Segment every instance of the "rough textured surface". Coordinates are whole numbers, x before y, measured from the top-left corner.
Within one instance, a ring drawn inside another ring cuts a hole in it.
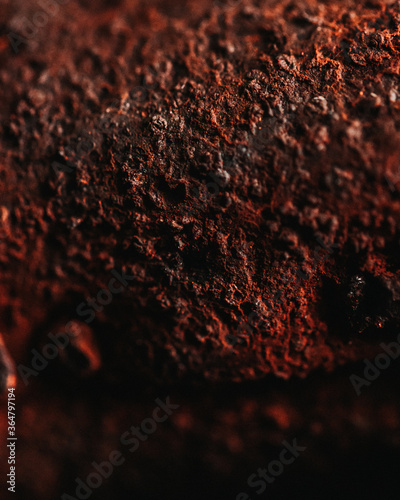
[[[0,5],[0,331],[16,363],[29,363],[32,347],[40,348],[48,341],[47,332],[61,331],[70,320],[76,320],[74,344],[39,375],[42,381],[70,379],[100,370],[101,387],[124,386],[137,379],[144,385],[162,381],[203,379],[232,382],[259,379],[268,374],[288,378],[293,375],[305,377],[318,368],[330,371],[339,365],[376,354],[380,341],[392,338],[400,325],[399,234],[400,77],[400,8],[398,2],[313,1],[173,2],[68,2],[14,52],[10,46],[9,32],[25,34],[24,19],[32,20],[39,9],[35,3],[20,1]],[[135,278],[93,317],[81,303],[108,287],[113,269]],[[386,440],[383,419],[372,417],[380,444]],[[76,443],[79,458],[68,474],[74,475],[85,461],[82,444]],[[238,471],[231,463],[220,464],[228,476]],[[336,389],[326,389],[329,398],[342,394],[341,381]],[[50,486],[37,498],[53,498]],[[62,472],[52,475],[57,490]],[[346,429],[346,419],[338,420],[338,430]],[[363,407],[368,413],[374,405],[373,399]],[[56,418],[63,411],[54,400]],[[225,459],[237,444],[228,445]],[[70,375],[60,364],[73,369]]]
[[[279,376],[304,375],[317,366],[331,367],[366,354],[365,338],[378,338],[398,324],[398,191],[396,186],[399,149],[399,8],[376,3],[246,2],[231,6],[194,3],[139,5],[133,2],[123,6],[88,8],[84,4],[70,3],[27,43],[20,43],[17,55],[5,44],[1,52],[2,180],[2,326],[19,358],[33,329],[45,333],[53,327],[49,319],[64,313],[65,323],[85,297],[93,296],[108,283],[113,267],[136,277],[129,287],[99,313],[92,325],[100,342],[110,342],[104,361],[114,371],[131,370],[133,358],[148,359],[150,371],[173,374],[192,371],[209,377],[256,378],[272,371]],[[30,8],[19,9],[17,3],[9,8],[5,31],[25,32],[18,24],[23,12],[31,20]],[[211,173],[220,181],[219,194],[205,198]],[[257,313],[257,326],[248,335],[236,329]]]

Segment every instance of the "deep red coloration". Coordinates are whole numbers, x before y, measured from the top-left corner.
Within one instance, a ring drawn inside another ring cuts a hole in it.
[[[391,338],[399,326],[399,270],[400,38],[400,10],[398,2],[361,1],[256,1],[230,2],[170,1],[69,2],[14,53],[9,43],[9,32],[24,34],[24,22],[35,17],[37,5],[21,0],[0,6],[0,230],[0,330],[16,363],[29,363],[32,347],[41,348],[47,341],[47,334],[75,319],[89,319],[88,313],[79,314],[78,305],[107,288],[114,269],[136,278],[97,312],[72,350],[90,373],[102,365],[100,390],[140,382],[147,387],[155,382],[200,379],[227,382],[260,379],[267,375],[307,377],[318,367],[330,371],[342,364],[377,354],[379,341]],[[348,380],[318,391],[323,401],[309,404],[327,422],[299,423],[300,402],[295,409],[289,398],[259,407],[255,396],[225,404],[215,433],[211,464],[204,467],[210,476],[218,470],[237,475],[243,461],[234,462],[245,447],[240,437],[249,420],[237,418],[238,407],[251,419],[271,418],[284,433],[303,432],[312,441],[319,432],[334,444],[336,427],[343,432],[344,449],[350,441],[349,420],[359,430],[375,425],[378,442],[389,440],[385,426],[398,427],[398,410],[386,401],[381,415],[362,421],[363,408],[371,416],[380,396],[354,406],[345,418],[340,407],[330,419],[330,401],[348,393]],[[32,491],[45,500],[57,494],[65,455],[55,462],[46,489],[36,482],[27,465],[39,454],[37,445],[26,445],[23,484],[33,481]],[[75,381],[60,365],[75,366],[69,350],[56,358],[39,376],[42,380]],[[40,422],[36,406],[28,402],[21,417],[25,445]],[[206,434],[190,412],[178,418],[175,431],[195,433],[194,442]],[[276,445],[282,436],[261,423],[256,436]],[[76,445],[78,467],[86,468],[85,447],[96,447],[89,438]],[[118,426],[101,443],[107,457],[118,436]],[[54,415],[42,420],[49,426],[66,418],[55,400]],[[76,414],[88,416],[94,407],[81,402],[78,395]],[[185,462],[185,439],[177,440],[176,453]],[[137,487],[144,496],[151,478]],[[58,433],[48,435],[55,451]],[[318,462],[320,455],[313,450],[310,461]],[[113,415],[108,425],[121,421]],[[249,436],[254,450],[256,438]],[[96,407],[96,414],[108,416]]]
[[[328,368],[371,352],[364,339],[397,326],[398,210],[396,173],[399,150],[398,58],[399,38],[397,5],[304,2],[225,5],[187,2],[173,8],[127,5],[95,11],[69,4],[14,55],[10,48],[2,51],[2,207],[2,292],[3,327],[15,356],[21,360],[27,340],[35,329],[45,335],[62,309],[67,322],[81,301],[104,288],[114,267],[136,276],[135,282],[96,317],[95,327],[108,372],[129,372],[136,358],[148,358],[152,371],[197,373],[214,378],[257,378],[271,372],[281,376],[304,375],[321,364]],[[234,335],[252,312],[263,320],[231,348],[226,335]],[[193,188],[204,194],[213,173],[224,187],[203,203],[197,203]],[[25,11],[15,8],[15,14],[9,14],[7,28],[18,30],[18,18]],[[98,331],[112,323],[113,336],[103,340]],[[356,301],[351,298],[354,279],[359,282]],[[63,51],[55,58],[55,48],[61,46]],[[273,299],[280,290],[281,301]]]

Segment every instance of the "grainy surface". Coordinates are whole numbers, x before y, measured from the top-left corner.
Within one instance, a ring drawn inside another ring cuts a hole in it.
[[[379,341],[391,339],[400,325],[399,243],[400,11],[398,2],[307,1],[243,2],[66,2],[27,43],[18,44],[16,55],[10,46],[9,33],[24,34],[24,19],[32,20],[38,11],[38,5],[23,1],[0,4],[0,248],[0,330],[16,364],[30,362],[31,348],[45,345],[49,331],[57,331],[70,320],[80,319],[80,331],[71,349],[61,354],[40,376],[42,384],[54,377],[60,380],[99,369],[103,387],[126,387],[133,379],[157,392],[156,382],[199,379],[232,382],[260,379],[269,374],[287,379],[293,375],[305,377],[318,368],[331,371],[339,365],[377,354]],[[86,326],[90,313],[77,315],[77,306],[107,287],[114,269],[134,277]],[[371,417],[380,440],[385,425]],[[79,444],[75,469],[86,462]],[[76,367],[70,375],[58,367],[62,364]],[[52,498],[45,485],[38,498]],[[54,489],[61,479],[53,472]],[[236,470],[226,464],[227,475]]]
[[[398,8],[347,3],[262,3],[260,7],[246,2],[230,7],[187,2],[172,9],[135,5],[90,9],[70,3],[14,55],[10,47],[2,48],[2,66],[2,227],[3,327],[18,344],[36,327],[44,332],[53,326],[42,323],[61,308],[74,310],[81,300],[105,287],[113,267],[135,277],[128,289],[96,316],[96,323],[112,323],[110,335],[119,367],[130,366],[135,355],[159,361],[157,367],[232,379],[257,378],[271,371],[285,377],[294,373],[303,375],[323,363],[327,368],[364,355],[366,334],[381,338],[382,331],[398,324],[398,192],[396,186],[399,150],[398,51],[399,47]],[[228,334],[237,336],[237,327],[254,312],[261,327],[240,336],[233,355]],[[222,182],[218,194],[198,203],[194,188],[203,196],[212,173]],[[16,30],[23,11],[15,6],[7,24]],[[124,344],[124,357],[118,349],[119,343]],[[319,247],[322,240],[330,252]]]

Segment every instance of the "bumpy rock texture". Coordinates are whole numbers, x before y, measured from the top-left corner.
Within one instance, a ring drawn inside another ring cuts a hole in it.
[[[6,13],[1,57],[2,245],[2,330],[8,333],[18,358],[33,330],[46,335],[54,318],[67,322],[81,302],[107,286],[113,268],[135,276],[127,289],[99,311],[91,325],[102,348],[106,371],[126,376],[136,361],[163,376],[187,372],[228,379],[258,378],[269,372],[282,376],[304,375],[317,366],[331,367],[371,351],[366,341],[380,339],[399,324],[398,240],[399,201],[398,180],[400,97],[399,85],[399,5],[343,2],[273,2],[226,4],[188,3],[123,4],[92,7],[75,3],[67,4],[28,40],[16,37],[27,34],[26,21],[35,20],[37,7],[12,5]],[[89,321],[91,314],[82,306],[80,320]]]
[[[34,3],[18,0],[0,7],[0,330],[15,363],[30,363],[32,347],[39,348],[48,342],[47,332],[61,331],[70,320],[76,321],[74,342],[38,376],[45,380],[56,374],[57,380],[99,370],[102,384],[125,385],[131,381],[198,379],[237,381],[260,379],[269,373],[284,378],[307,375],[317,368],[326,370],[376,354],[379,342],[393,338],[400,325],[399,235],[400,181],[400,9],[399,2],[357,1],[166,1],[68,2],[39,26],[30,25],[41,9]],[[98,293],[108,288],[113,269],[131,276],[120,293]],[[217,461],[227,474],[238,473],[230,461]],[[71,376],[58,368],[63,364],[74,369]],[[231,452],[240,448],[236,440],[226,448]],[[373,420],[381,431],[385,418]],[[84,303],[92,297],[97,302],[92,307]]]

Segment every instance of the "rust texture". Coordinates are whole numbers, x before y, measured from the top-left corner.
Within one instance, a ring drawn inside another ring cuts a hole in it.
[[[322,364],[330,370],[339,363],[363,357],[371,348],[366,340],[380,340],[398,325],[398,261],[399,53],[399,12],[397,4],[334,2],[246,2],[230,5],[186,2],[167,9],[164,3],[143,6],[132,3],[106,8],[69,3],[26,43],[18,43],[16,55],[9,44],[1,51],[2,120],[1,129],[2,237],[1,272],[2,330],[8,332],[14,353],[19,357],[34,328],[47,334],[49,318],[64,310],[65,323],[75,315],[78,304],[107,286],[111,268],[135,277],[121,294],[96,314],[94,326],[104,350],[110,370],[130,370],[134,358],[147,358],[151,370],[199,373],[208,377],[257,378],[271,372],[281,376],[304,375]],[[18,22],[24,12],[30,20],[29,6],[19,10],[8,14],[8,30],[24,33]]]
[[[377,354],[380,342],[394,339],[400,330],[399,226],[400,214],[400,2],[368,1],[170,1],[68,1],[29,37],[26,26],[40,10],[37,4],[18,0],[0,6],[0,330],[4,340],[2,382],[14,379],[14,364],[30,366],[33,348],[41,352],[52,334],[72,328],[70,347],[62,350],[34,380],[74,384],[98,373],[103,388],[182,381],[237,382],[259,380],[270,374],[285,379],[327,372]],[[231,436],[217,461],[227,474],[237,474],[243,462],[226,458],[242,447],[237,438],[245,424],[232,416],[240,404],[237,393],[222,411]],[[302,427],[290,422],[290,397],[280,402],[277,395],[277,410],[249,409],[262,420],[265,411],[289,432]],[[383,427],[398,424],[398,408],[370,420],[383,442],[387,437]],[[48,490],[32,489],[45,500],[58,492],[62,462],[60,458]],[[334,442],[333,422],[304,430],[310,437],[326,432]],[[327,398],[347,393],[347,381],[327,389]],[[190,416],[178,422],[182,429],[198,428]],[[83,441],[77,445],[77,464],[85,463]],[[359,422],[360,407],[349,409],[349,418]],[[24,415],[26,441],[35,408],[30,416]],[[370,412],[377,400],[372,395],[364,407]],[[345,417],[338,419],[338,429],[348,428]],[[330,413],[326,400],[320,413]],[[309,403],[318,414],[319,402]],[[20,376],[21,395],[26,390]]]

